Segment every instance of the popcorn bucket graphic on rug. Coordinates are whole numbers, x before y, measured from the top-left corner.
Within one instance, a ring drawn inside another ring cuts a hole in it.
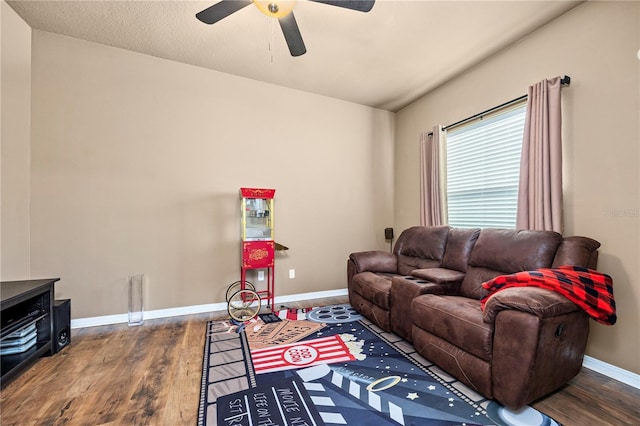
[[[340,336],[334,335],[328,337],[294,343],[286,345],[280,345],[268,348],[258,349],[251,351],[251,356],[254,368],[256,374],[261,374],[276,371],[307,367],[320,364],[351,361],[356,359]]]

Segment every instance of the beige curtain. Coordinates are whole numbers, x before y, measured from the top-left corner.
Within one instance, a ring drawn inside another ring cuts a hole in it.
[[[443,174],[446,163],[444,160],[444,133],[441,126],[439,125],[434,127],[432,132],[423,132],[421,136],[420,145],[420,224],[423,226],[434,226],[446,224],[446,200]]]
[[[561,77],[556,77],[530,86],[528,90],[528,100],[522,151],[516,225],[516,229],[551,230],[562,233],[562,155],[561,132]]]

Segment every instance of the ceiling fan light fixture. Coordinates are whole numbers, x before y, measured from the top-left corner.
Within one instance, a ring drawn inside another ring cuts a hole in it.
[[[261,12],[268,16],[276,18],[280,18],[284,17],[288,15],[292,12],[295,2],[295,0],[252,0],[253,2]]]
[[[292,56],[300,56],[306,53],[306,48],[293,12],[293,8],[296,0],[219,0],[218,2],[196,14],[196,18],[202,22],[211,25],[244,8],[254,3],[259,10],[264,14],[270,17],[277,19],[290,52]],[[311,0],[311,1],[363,12],[368,12],[373,7],[375,0]]]

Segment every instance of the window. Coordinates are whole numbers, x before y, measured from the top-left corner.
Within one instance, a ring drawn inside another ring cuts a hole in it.
[[[478,227],[515,228],[519,179],[520,160],[526,110],[525,100],[474,120],[457,126],[447,131],[446,140],[447,163],[446,167],[447,187],[448,223],[454,227]]]

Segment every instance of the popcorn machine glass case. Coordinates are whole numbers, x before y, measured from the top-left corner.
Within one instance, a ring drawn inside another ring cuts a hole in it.
[[[241,284],[245,289],[246,277],[246,271],[252,269],[267,269],[267,286],[266,290],[257,291],[261,298],[266,298],[268,306],[273,310],[274,306],[274,258],[275,248],[273,226],[274,221],[273,212],[275,189],[247,188],[240,188],[241,200],[241,227],[242,249]]]

